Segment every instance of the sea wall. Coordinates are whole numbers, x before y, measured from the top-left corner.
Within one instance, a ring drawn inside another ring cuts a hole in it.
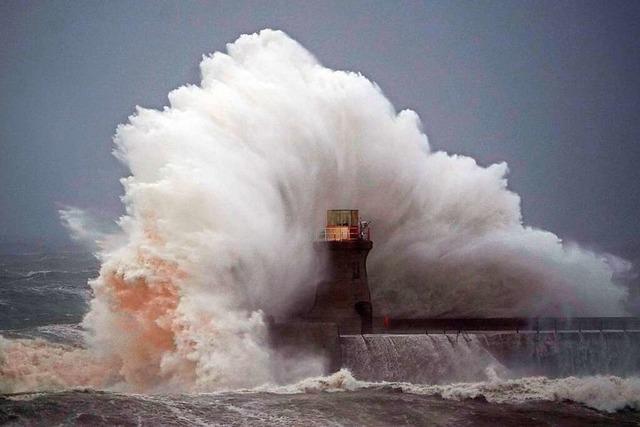
[[[560,331],[556,332],[522,333],[489,333],[481,335],[482,344],[491,354],[512,372],[523,375],[544,375],[554,377],[582,375],[609,374],[624,376],[640,374],[640,331]]]
[[[515,333],[403,334],[346,335],[340,336],[340,345],[342,366],[351,370],[356,378],[374,381],[406,381],[435,384],[453,382],[483,381],[494,375],[504,377],[535,376],[559,377],[604,374],[623,376],[638,375],[640,371],[640,332],[606,331],[576,332]]]
[[[640,331],[611,330],[607,331],[588,330],[558,331],[499,331],[436,333],[409,333],[354,335],[341,334],[338,325],[331,323],[294,321],[282,323],[273,323],[270,327],[270,342],[278,357],[291,363],[280,364],[284,367],[280,377],[284,380],[294,366],[313,360],[322,365],[322,373],[327,374],[344,367],[350,369],[356,378],[374,381],[407,381],[437,384],[455,381],[481,381],[494,374],[505,377],[534,376],[561,377],[606,374],[625,376],[640,375]]]
[[[442,334],[434,335],[401,335],[344,335],[340,337],[342,365],[350,370],[356,378],[371,381],[402,381],[434,384],[454,381],[465,382],[486,379],[486,369],[491,366],[500,370],[500,363],[484,348],[478,336],[457,337]]]

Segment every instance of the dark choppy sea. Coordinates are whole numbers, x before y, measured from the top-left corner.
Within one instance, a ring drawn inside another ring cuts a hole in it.
[[[565,425],[572,426],[610,426],[640,425],[639,396],[633,397],[634,390],[627,382],[621,385],[632,396],[611,407],[603,404],[610,396],[589,389],[576,394],[584,397],[573,402],[565,397],[573,394],[565,392],[543,392],[526,395],[535,386],[561,387],[564,383],[548,385],[544,381],[535,384],[503,383],[492,386],[499,392],[459,392],[466,387],[433,389],[428,386],[361,383],[356,386],[326,387],[299,387],[286,390],[167,395],[143,395],[91,390],[71,390],[0,395],[0,424],[45,426],[56,425],[121,425],[125,426],[192,425],[233,425],[244,426],[267,425],[348,426],[355,425],[384,426],[406,425],[481,426]],[[0,333],[7,338],[37,338],[74,345],[81,345],[79,323],[87,309],[91,293],[86,281],[97,275],[99,264],[90,254],[66,252],[46,253],[41,252],[18,255],[0,255]],[[517,398],[496,399],[500,394]],[[593,408],[610,408],[605,411]]]
[[[286,394],[266,393],[233,393],[166,396],[162,395],[136,395],[89,391],[80,391],[33,395],[23,399],[0,399],[0,421],[16,425],[97,425],[150,426],[165,425],[186,426],[190,425],[281,426],[396,426],[402,425],[419,426],[539,426],[543,425],[590,426],[637,426],[640,422],[640,416],[634,412],[602,413],[571,402],[539,402],[533,401],[517,404],[503,404],[489,403],[481,399],[445,400],[439,397],[404,393],[384,388],[352,391]]]
[[[91,294],[91,290],[87,283],[88,279],[98,275],[99,262],[91,254],[76,252],[41,253],[36,252],[19,255],[0,255],[0,329],[21,329],[38,326],[78,323],[86,311]]]

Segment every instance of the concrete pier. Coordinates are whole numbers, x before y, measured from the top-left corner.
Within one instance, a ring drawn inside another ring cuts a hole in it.
[[[281,355],[289,358],[303,355],[316,355],[325,359],[326,375],[345,367],[369,380],[411,380],[411,376],[426,381],[470,381],[483,379],[484,361],[495,360],[512,374],[525,376],[542,375],[552,377],[576,375],[610,374],[615,375],[636,375],[640,373],[640,319],[635,317],[613,318],[540,318],[536,319],[510,318],[466,319],[414,319],[393,322],[389,319],[377,318],[371,334],[351,334],[341,331],[338,323],[328,322],[292,321],[270,326],[271,342]]]

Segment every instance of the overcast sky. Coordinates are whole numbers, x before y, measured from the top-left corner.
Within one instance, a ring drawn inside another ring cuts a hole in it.
[[[510,166],[509,187],[521,195],[525,223],[552,231],[569,240],[620,253],[640,245],[640,2],[550,2],[526,1],[465,2],[319,1],[315,2],[119,1],[28,1],[6,0],[0,2],[0,242],[18,238],[60,241],[67,237],[55,211],[65,205],[79,206],[109,219],[121,214],[119,177],[127,173],[111,155],[111,137],[118,123],[125,121],[136,105],[159,108],[167,103],[166,93],[182,84],[199,82],[198,64],[203,54],[223,49],[241,34],[271,28],[284,30],[304,45],[327,67],[359,71],[377,83],[398,109],[411,108],[420,114],[433,148],[473,156],[483,165],[505,160]]]

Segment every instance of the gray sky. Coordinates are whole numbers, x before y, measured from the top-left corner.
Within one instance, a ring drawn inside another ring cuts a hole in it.
[[[377,83],[398,109],[411,108],[420,114],[433,148],[474,156],[482,165],[504,160],[510,165],[510,188],[522,196],[525,222],[591,246],[623,253],[640,249],[640,78],[640,2],[554,2],[530,1],[424,2],[318,2],[110,1],[2,1],[0,5],[0,242],[19,238],[61,241],[67,238],[55,212],[62,205],[76,205],[108,218],[121,214],[119,177],[126,172],[111,155],[111,137],[117,124],[126,120],[136,104],[156,108],[165,105],[167,92],[187,82],[199,82],[198,65],[202,54],[222,49],[241,34],[267,28],[282,29],[303,44],[327,67],[359,71]]]

